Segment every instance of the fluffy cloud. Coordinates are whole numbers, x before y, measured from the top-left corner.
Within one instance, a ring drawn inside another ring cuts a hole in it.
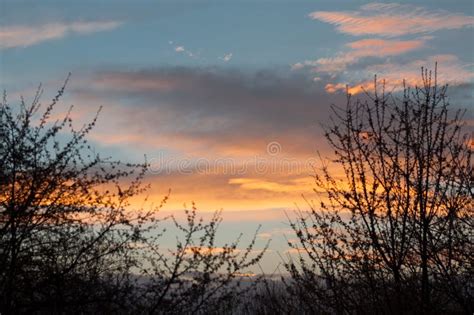
[[[312,12],[309,16],[313,19],[329,23],[337,26],[337,30],[343,33],[359,36],[364,35],[376,35],[390,37],[412,34],[429,33],[440,30],[449,29],[458,29],[474,25],[474,17],[461,14],[455,14],[442,10],[430,11],[423,8],[405,4],[392,4],[372,3],[360,7],[360,10],[347,12],[341,11],[320,11]]]
[[[77,34],[82,35],[105,31],[112,30],[120,26],[123,23],[116,21],[77,21],[79,22],[63,23],[53,23],[33,26],[27,25],[4,26],[0,28],[0,49],[31,46],[46,41],[58,39],[65,37],[72,34]]]

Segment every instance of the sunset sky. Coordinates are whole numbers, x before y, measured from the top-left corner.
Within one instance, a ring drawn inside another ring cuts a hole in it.
[[[42,82],[45,91],[44,102],[50,99],[70,71],[72,75],[61,108],[74,104],[73,116],[77,126],[93,117],[99,106],[103,106],[96,128],[89,137],[96,151],[124,161],[143,162],[145,154],[152,169],[145,180],[153,186],[149,192],[150,200],[158,203],[171,188],[170,200],[163,211],[178,212],[193,201],[202,212],[224,209],[223,241],[230,240],[240,232],[249,236],[260,223],[259,246],[271,238],[273,254],[263,263],[270,267],[285,250],[285,235],[291,239],[285,214],[297,208],[307,208],[304,198],[318,200],[312,184],[313,167],[318,165],[318,152],[323,156],[330,156],[331,152],[324,139],[321,125],[328,122],[330,104],[344,104],[346,84],[352,94],[360,94],[363,87],[370,91],[374,74],[386,79],[388,86],[396,90],[405,78],[408,83],[417,83],[422,65],[432,69],[438,61],[439,81],[450,84],[451,103],[468,109],[467,118],[473,126],[474,32],[474,1],[417,1],[394,3],[350,1],[20,1],[0,0],[0,86],[8,92],[10,103],[16,103],[21,94],[30,102],[37,85]],[[142,196],[135,203],[141,204]]]

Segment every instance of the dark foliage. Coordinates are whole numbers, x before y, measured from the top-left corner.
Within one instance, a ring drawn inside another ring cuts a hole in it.
[[[199,218],[195,208],[186,212],[186,221],[182,223],[172,217],[159,219],[158,212],[162,205],[148,209],[131,209],[130,199],[142,193],[148,188],[141,183],[149,165],[124,163],[100,156],[89,145],[86,138],[95,125],[97,117],[78,130],[74,129],[69,111],[62,119],[53,121],[51,117],[65,88],[66,83],[49,105],[43,108],[40,103],[41,87],[29,106],[22,99],[19,107],[9,106],[5,93],[0,110],[0,313],[152,313],[210,313],[225,309],[239,298],[240,273],[260,260],[264,251],[253,251],[255,239],[243,250],[238,250],[239,241],[217,248],[215,238],[221,217],[219,211],[208,223]],[[177,240],[176,248],[167,250],[160,247],[160,236],[165,232],[161,226],[162,220],[172,220],[184,238]]]
[[[333,107],[334,120],[327,128],[326,137],[336,154],[332,162],[343,172],[335,173],[328,162],[322,159],[322,166],[315,176],[316,191],[321,197],[321,204],[310,202],[311,212],[299,212],[299,218],[291,223],[299,242],[290,242],[290,246],[302,252],[298,261],[291,261],[286,265],[294,281],[289,291],[304,303],[308,312],[396,314],[403,313],[473,313],[473,244],[472,239],[473,217],[473,180],[472,149],[469,135],[463,133],[462,111],[451,112],[447,96],[447,86],[439,86],[436,75],[422,69],[422,85],[413,89],[405,87],[400,96],[385,92],[385,83],[380,87],[375,79],[373,94],[367,93],[368,101],[355,101],[348,95],[346,108]]]

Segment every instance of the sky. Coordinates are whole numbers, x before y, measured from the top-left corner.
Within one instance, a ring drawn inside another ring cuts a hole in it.
[[[30,101],[39,83],[43,85],[46,103],[62,84],[68,73],[72,73],[62,104],[63,112],[73,103],[73,117],[78,125],[91,119],[102,105],[98,125],[89,138],[96,151],[124,161],[143,162],[145,158],[152,166],[145,180],[150,183],[149,200],[158,203],[171,188],[170,199],[162,211],[177,213],[194,202],[203,216],[222,208],[224,221],[220,234],[222,242],[231,240],[241,232],[248,239],[259,225],[258,246],[262,247],[271,238],[270,253],[262,265],[272,271],[287,252],[286,240],[293,237],[287,221],[295,209],[306,209],[308,201],[320,198],[313,190],[312,174],[320,161],[319,156],[330,157],[331,151],[323,136],[323,126],[329,122],[331,104],[344,105],[346,88],[356,97],[373,88],[374,74],[385,79],[390,90],[399,91],[404,79],[409,84],[419,84],[421,67],[432,69],[438,61],[439,82],[450,84],[451,103],[467,109],[467,123],[474,126],[472,109],[474,68],[474,1],[413,1],[405,2],[333,1],[38,1],[0,0],[0,85],[13,104],[22,95]],[[135,200],[137,206],[143,200],[141,196]]]

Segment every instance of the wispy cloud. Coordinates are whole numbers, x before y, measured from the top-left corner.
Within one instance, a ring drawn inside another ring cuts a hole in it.
[[[385,56],[398,55],[422,47],[425,43],[424,39],[402,41],[398,40],[367,39],[351,42],[345,45],[353,49],[352,55],[356,57],[375,56]]]
[[[312,185],[313,181],[310,177],[306,178],[302,178],[294,179],[286,183],[282,183],[271,181],[267,179],[255,178],[233,178],[229,180],[229,184],[239,185],[241,189],[250,190],[263,190],[275,192],[302,192]]]
[[[224,61],[224,62],[228,62],[232,59],[233,55],[232,53],[228,53],[226,54],[222,57],[220,57],[218,58]]]
[[[471,81],[474,79],[474,73],[472,70],[473,65],[464,63],[456,56],[451,54],[437,55],[429,56],[423,59],[417,59],[405,62],[395,62],[379,63],[367,66],[364,71],[366,75],[358,78],[347,78],[348,92],[352,94],[356,94],[366,90],[368,91],[373,89],[373,79],[370,77],[377,73],[379,78],[384,79],[387,85],[392,89],[398,90],[403,88],[403,81],[410,86],[422,85],[420,74],[421,67],[433,67],[436,62],[438,62],[438,81],[442,84],[449,84],[455,86],[459,86]],[[347,87],[345,83],[328,83],[325,90],[329,93],[340,91],[345,92]]]
[[[461,85],[474,79],[473,64],[463,63],[456,55],[448,54],[444,54],[442,55],[437,55],[429,56],[425,58],[412,60],[404,63],[391,63],[391,62],[369,66],[367,70],[373,73],[378,73],[382,77],[386,78],[387,82],[393,85],[400,85],[403,78],[410,85],[421,85],[420,68],[429,65],[433,65],[438,61],[438,81],[442,84]]]
[[[379,58],[383,57],[400,55],[423,47],[425,43],[425,38],[412,40],[394,40],[372,39],[365,39],[352,42],[345,45],[348,51],[338,53],[335,57],[321,58],[314,60],[309,60],[297,63],[292,66],[292,70],[298,70],[308,66],[313,68],[314,71],[334,74],[345,70],[348,65],[354,64],[364,57],[375,57]]]
[[[120,26],[122,23],[118,21],[76,21],[78,22],[62,23],[53,23],[31,26],[33,25],[22,25],[2,26],[0,29],[0,49],[4,49],[18,47],[26,47],[38,44],[45,41],[55,40],[63,38],[69,35],[77,34],[82,35],[105,31],[112,30]]]
[[[174,51],[177,53],[182,53],[187,55],[192,58],[195,58],[199,55],[187,49],[184,46],[180,45],[179,45],[174,47]],[[172,41],[167,42],[171,45],[172,45],[175,43]]]
[[[343,33],[359,36],[362,35],[376,35],[390,37],[412,34],[430,33],[436,31],[448,29],[458,29],[474,25],[474,17],[461,14],[456,14],[443,10],[430,11],[423,8],[407,4],[401,4],[391,3],[387,4],[379,3],[371,3],[360,7],[358,11],[318,11],[308,14],[313,19],[323,21],[337,26],[337,30]]]
[[[404,80],[411,84],[419,83],[419,67],[433,67],[436,60],[441,64],[440,78],[443,82],[457,85],[466,83],[474,78],[471,64],[462,61],[453,54],[435,55],[430,54],[422,57],[429,47],[426,43],[433,39],[435,35],[424,35],[407,41],[406,37],[415,34],[426,34],[441,30],[452,30],[470,27],[474,26],[474,17],[459,13],[453,13],[443,10],[431,10],[407,4],[387,3],[371,3],[362,6],[356,11],[318,11],[308,14],[311,18],[335,25],[339,32],[355,36],[371,35],[371,37],[347,43],[337,52],[332,56],[310,60],[301,61],[292,65],[293,70],[308,68],[319,76],[324,75],[330,77],[332,82],[326,83],[325,88],[328,93],[347,90],[352,94],[360,93],[365,89],[369,90],[373,84],[373,75],[377,74],[386,79],[389,84],[401,85]],[[416,57],[411,57],[409,53],[419,50]],[[387,37],[391,39],[382,39],[376,37]]]

